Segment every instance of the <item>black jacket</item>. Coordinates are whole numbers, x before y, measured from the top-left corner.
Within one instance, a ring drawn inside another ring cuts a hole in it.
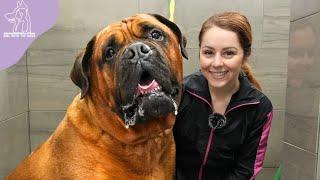
[[[194,180],[199,179],[222,180],[245,180],[254,179],[254,176],[261,170],[266,149],[268,136],[270,130],[272,117],[272,105],[269,99],[261,92],[252,86],[246,76],[242,72],[239,78],[240,82],[240,87],[238,91],[232,95],[230,102],[227,107],[225,115],[227,119],[226,125],[220,129],[213,129],[208,126],[208,116],[212,113],[211,100],[207,81],[201,73],[201,71],[187,76],[184,80],[183,96],[180,104],[176,122],[174,129],[174,134],[176,145],[176,180],[182,180],[189,179]]]

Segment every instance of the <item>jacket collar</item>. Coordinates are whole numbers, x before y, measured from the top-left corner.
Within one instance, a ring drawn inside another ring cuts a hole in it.
[[[245,73],[241,71],[239,78],[240,82],[240,86],[239,90],[232,95],[230,102],[227,108],[227,110],[233,107],[237,106],[241,104],[252,103],[258,103],[259,101],[257,97],[255,95],[257,90],[255,89],[249,81]],[[200,71],[197,72],[188,76],[184,79],[184,86],[185,90],[192,92],[205,99],[209,102],[211,102],[211,98],[209,90],[208,83],[206,79]]]

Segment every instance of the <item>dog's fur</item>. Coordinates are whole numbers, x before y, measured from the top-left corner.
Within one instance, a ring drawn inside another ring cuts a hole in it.
[[[75,84],[81,88],[81,94],[75,97],[68,109],[65,116],[53,134],[38,148],[21,163],[6,179],[14,179],[18,180],[29,179],[42,179],[46,180],[69,179],[140,179],[156,180],[173,178],[175,166],[175,147],[172,130],[175,120],[174,109],[170,97],[179,104],[182,85],[182,57],[187,57],[185,49],[185,41],[178,27],[173,23],[158,15],[140,14],[125,19],[118,23],[111,24],[97,34],[88,44],[84,52],[76,61],[71,73],[71,78]],[[136,97],[137,85],[141,80],[144,76],[149,76],[157,81],[162,86],[162,91],[152,95],[146,95],[138,98],[138,104],[133,103]],[[134,104],[142,108],[144,114],[136,114],[136,123],[126,128],[126,117],[135,113]],[[151,51],[147,57],[136,57],[131,53],[136,50],[136,46],[141,49],[143,56],[144,51]],[[142,49],[147,45],[150,49]]]

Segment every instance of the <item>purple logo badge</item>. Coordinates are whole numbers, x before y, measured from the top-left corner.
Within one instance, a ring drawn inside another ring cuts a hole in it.
[[[11,32],[4,32],[3,36],[6,37],[35,37],[35,33],[32,33],[31,30],[31,20],[30,15],[28,10],[28,6],[25,4],[23,0],[18,0],[16,8],[15,8],[11,11],[13,12],[7,13],[4,15],[7,20],[11,23],[12,28]]]
[[[44,1],[42,0],[18,0],[14,1],[10,0],[3,0],[2,5],[0,8],[0,49],[1,53],[0,64],[0,70],[7,68],[16,63],[20,59],[27,49],[30,44],[40,35],[46,31],[53,26],[56,21],[57,17],[58,5],[57,0]]]

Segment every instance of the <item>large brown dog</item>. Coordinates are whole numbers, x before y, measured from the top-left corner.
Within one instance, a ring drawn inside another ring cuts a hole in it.
[[[120,22],[109,25],[95,36],[88,44],[84,52],[76,61],[71,73],[71,78],[75,84],[81,88],[81,95],[77,95],[69,107],[64,118],[50,138],[22,162],[7,178],[20,180],[27,179],[42,179],[46,180],[69,179],[128,179],[152,179],[156,180],[173,178],[175,165],[175,147],[172,130],[175,119],[175,112],[180,99],[182,84],[182,62],[183,56],[187,58],[185,50],[185,41],[178,27],[173,23],[158,15],[139,14],[125,19]]]

